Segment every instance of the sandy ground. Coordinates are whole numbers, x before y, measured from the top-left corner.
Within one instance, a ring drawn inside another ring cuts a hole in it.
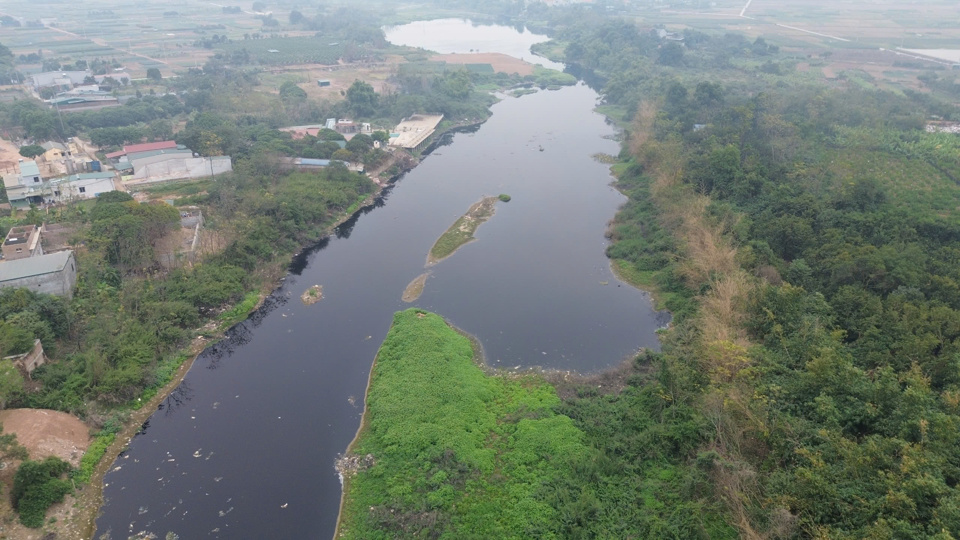
[[[27,448],[32,459],[42,459],[49,456],[56,456],[78,467],[81,457],[91,441],[88,426],[72,415],[56,411],[35,409],[0,410],[0,420],[6,433],[16,433],[18,442]],[[29,529],[20,525],[6,497],[0,498],[0,538],[24,540],[36,540],[49,538],[50,526],[55,522],[61,535],[56,538],[80,538],[83,519],[72,495],[68,495],[62,503],[53,506],[47,513],[49,525],[39,529]],[[0,472],[0,480],[4,485],[3,494],[9,493],[18,462],[10,462]]]
[[[16,167],[19,159],[23,159],[17,146],[8,140],[0,139],[0,174],[4,174],[16,172]]]
[[[430,272],[426,272],[414,279],[405,289],[402,295],[402,301],[408,303],[414,302],[421,296],[427,279],[430,275]]]
[[[438,55],[431,57],[431,60],[447,62],[449,64],[491,64],[495,71],[511,74],[516,73],[522,76],[534,74],[534,66],[528,62],[503,54],[497,53],[468,53],[466,54],[454,54]]]
[[[0,410],[0,420],[6,433],[15,433],[19,442],[26,447],[33,459],[56,456],[69,462],[76,467],[90,442],[89,429],[81,420],[69,414],[51,410],[29,409]]]

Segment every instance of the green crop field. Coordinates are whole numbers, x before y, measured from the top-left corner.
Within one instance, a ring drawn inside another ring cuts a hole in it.
[[[237,52],[245,50],[250,54],[250,63],[265,65],[285,65],[309,63],[330,64],[335,64],[343,54],[344,47],[332,38],[300,37],[289,37],[287,38],[273,38],[241,40],[218,46],[217,50],[227,53]]]

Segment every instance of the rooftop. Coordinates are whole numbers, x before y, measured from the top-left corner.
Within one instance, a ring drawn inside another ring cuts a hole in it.
[[[166,149],[127,153],[125,162],[133,162],[133,161],[149,157],[166,154],[188,154],[192,158],[192,151],[186,149],[175,148],[171,149]]]
[[[14,245],[26,243],[29,239],[31,235],[36,229],[36,225],[31,225],[25,226],[14,227],[10,229],[4,242],[5,245]]]
[[[122,150],[106,154],[106,158],[116,158],[127,154],[158,150],[177,148],[177,143],[171,140],[158,142],[146,143],[124,146]]]
[[[70,250],[44,255],[15,260],[7,261],[0,263],[0,283],[13,280],[56,272],[63,270],[74,253]]]
[[[400,123],[394,131],[399,135],[391,138],[389,142],[390,146],[397,146],[410,149],[415,148],[430,136],[444,117],[441,115],[412,115]]]
[[[52,141],[48,141],[41,144],[40,146],[44,148],[44,149],[48,151],[53,149],[57,149],[63,151],[67,150],[64,145],[60,143]]]
[[[26,177],[33,176],[40,176],[40,172],[38,167],[35,161],[25,161],[20,163],[21,175]]]
[[[114,178],[116,173],[105,171],[102,172],[81,173],[68,176],[64,181],[71,182],[84,180],[107,179]]]

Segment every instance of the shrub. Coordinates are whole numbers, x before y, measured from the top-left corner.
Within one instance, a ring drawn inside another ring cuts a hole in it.
[[[65,495],[73,490],[71,484],[60,477],[70,470],[70,465],[61,459],[51,456],[42,461],[35,461],[27,460],[22,463],[15,474],[13,488],[11,494],[11,504],[19,512],[21,523],[28,527],[37,528],[43,525],[47,509],[52,505],[62,501]]]

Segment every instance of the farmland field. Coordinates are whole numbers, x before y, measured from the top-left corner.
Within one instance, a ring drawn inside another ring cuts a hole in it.
[[[218,50],[227,53],[246,51],[250,54],[250,64],[271,65],[314,64],[336,64],[344,51],[344,47],[333,38],[313,37],[288,37],[284,38],[270,38],[235,41],[219,46]]]

